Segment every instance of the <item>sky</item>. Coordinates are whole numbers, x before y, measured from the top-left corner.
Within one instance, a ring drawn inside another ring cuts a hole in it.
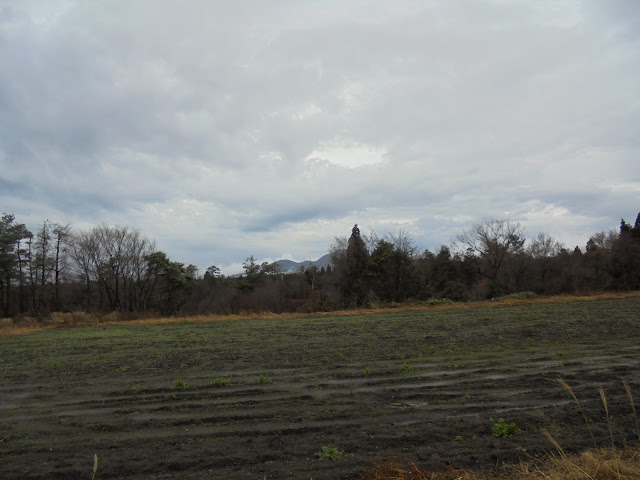
[[[542,231],[570,247],[584,246],[592,233],[618,227],[621,217],[633,224],[640,209],[640,2],[633,0],[387,0],[109,0],[0,0],[0,209],[35,231],[44,220],[67,224],[80,231],[102,223],[139,229],[174,260],[204,268],[216,264],[226,274],[236,273],[250,254],[262,261],[316,259],[327,253],[336,236],[348,236],[355,222],[364,233],[410,232],[420,250],[450,244],[457,234],[488,217],[520,222],[531,239]]]

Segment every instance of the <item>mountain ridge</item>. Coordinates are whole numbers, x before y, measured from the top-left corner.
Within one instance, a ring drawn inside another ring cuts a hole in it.
[[[325,268],[331,264],[331,254],[327,254],[314,261],[309,260],[301,262],[296,262],[291,260],[285,259],[278,260],[274,262],[282,273],[293,273],[298,272],[302,269],[306,269],[312,266],[316,266],[318,268]]]

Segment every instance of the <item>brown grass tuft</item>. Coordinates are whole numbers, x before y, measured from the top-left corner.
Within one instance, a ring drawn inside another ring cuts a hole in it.
[[[638,480],[640,476],[640,449],[636,447],[623,449],[605,449],[591,450],[576,456],[552,459],[541,469],[535,472],[530,476],[521,476],[522,480],[536,480],[540,479],[551,480],[587,479],[600,480]]]
[[[364,472],[358,480],[474,480],[478,480],[486,477],[475,476],[471,473],[464,470],[460,470],[449,467],[439,471],[429,471],[421,469],[412,464],[409,468],[405,468],[401,459],[397,458],[394,458],[375,464],[371,469]]]
[[[541,430],[543,434],[556,449],[562,458],[566,458],[567,456],[564,451],[560,445],[556,440],[547,430],[543,428],[542,430]]]
[[[545,462],[538,466],[527,463],[523,463],[512,468],[496,472],[474,472],[456,469],[451,467],[438,471],[429,471],[421,469],[412,464],[407,468],[400,459],[395,458],[377,463],[370,469],[363,473],[359,480],[638,480],[640,476],[640,447],[620,449],[603,449],[591,450],[578,455],[567,456],[563,454],[559,457],[551,457]]]
[[[609,413],[608,405],[606,396],[602,387],[599,387],[599,393],[602,400],[605,411],[606,418],[609,430],[611,442],[611,446],[615,449],[615,445],[611,423]]]
[[[97,454],[94,454],[94,460],[93,471],[92,480],[94,480],[98,467],[98,458]]]
[[[576,403],[584,419],[590,434],[591,438],[593,442],[594,448],[598,448],[590,423],[582,405],[582,404],[577,397],[570,386],[561,378],[559,378],[558,381],[561,386],[569,393]]]
[[[14,322],[12,318],[0,318],[0,329],[4,328],[11,327],[13,326]]]
[[[640,441],[640,427],[638,419],[638,416],[636,412],[634,398],[631,390],[630,385],[627,381],[624,381],[623,384],[629,400],[632,410],[635,421],[636,428],[639,441]]]

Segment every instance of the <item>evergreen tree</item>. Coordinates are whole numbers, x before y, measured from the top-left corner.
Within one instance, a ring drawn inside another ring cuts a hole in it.
[[[16,224],[14,215],[10,214],[4,214],[0,220],[0,311],[4,317],[14,314],[14,309],[12,303],[12,293],[11,288],[14,281],[18,279],[20,285],[22,285],[22,267],[20,241],[31,236],[31,234],[24,224]]]
[[[364,273],[369,259],[369,254],[364,241],[361,236],[357,224],[355,224],[348,242],[346,254],[346,269],[343,287],[343,293],[348,300],[358,306],[363,306],[367,292],[367,286]]]

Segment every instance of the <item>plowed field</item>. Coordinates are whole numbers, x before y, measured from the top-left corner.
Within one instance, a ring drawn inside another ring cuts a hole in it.
[[[615,443],[637,441],[635,423],[623,381],[629,382],[637,400],[640,396],[640,298],[628,298],[465,309],[409,311],[365,315],[195,323],[187,321],[161,325],[129,326],[99,326],[63,329],[0,339],[0,479],[91,478],[94,453],[100,459],[96,479],[210,479],[318,479],[355,478],[377,458],[400,456],[424,468],[450,464],[464,468],[493,469],[505,463],[540,456],[554,449],[540,429],[547,429],[568,453],[593,446],[592,439],[574,400],[556,381],[563,377],[583,403],[599,446],[612,444],[599,390],[601,386],[606,395]],[[516,423],[522,434],[493,438],[491,419]],[[340,458],[326,460],[316,455],[329,444],[346,454]],[[184,380],[187,388],[174,388],[175,380]]]

